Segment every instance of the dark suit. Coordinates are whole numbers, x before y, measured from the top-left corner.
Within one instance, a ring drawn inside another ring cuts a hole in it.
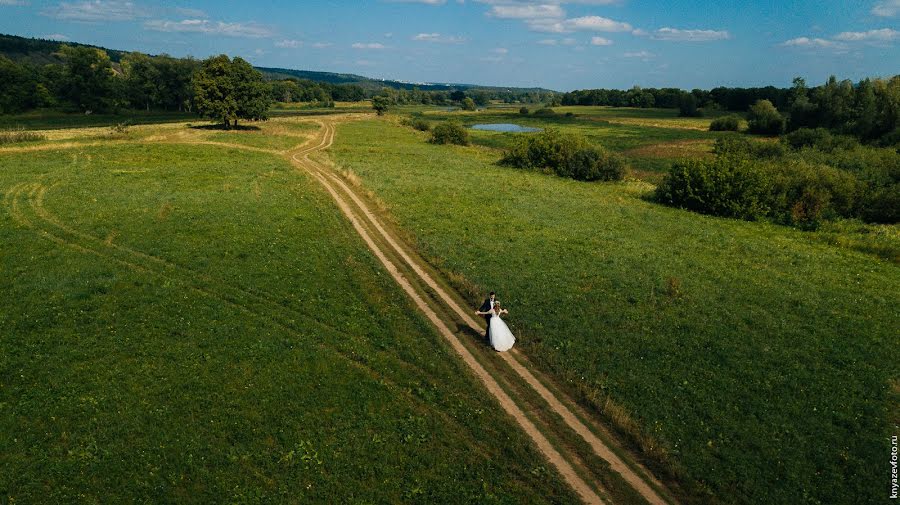
[[[488,343],[490,343],[490,321],[492,316],[493,315],[489,314],[484,315],[487,326],[485,334],[485,337]],[[479,312],[487,312],[491,311],[491,305],[490,298],[486,298],[479,310]]]

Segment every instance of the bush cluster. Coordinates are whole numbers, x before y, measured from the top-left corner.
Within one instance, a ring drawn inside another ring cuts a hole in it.
[[[656,191],[655,196],[662,203],[708,214],[752,220],[762,219],[814,229],[823,221],[841,218],[860,218],[868,222],[893,223],[900,221],[900,154],[892,150],[867,147],[833,136],[827,132],[807,131],[785,139],[781,142],[753,142],[741,137],[719,138],[714,149],[716,159],[680,161],[674,164]]]
[[[748,111],[748,132],[769,135],[777,135],[782,133],[786,126],[785,118],[781,115],[772,103],[768,100],[758,100]]]
[[[434,144],[444,144],[469,145],[469,132],[463,125],[455,121],[447,121],[435,126],[432,130],[432,135],[430,142]]]
[[[556,114],[554,110],[551,108],[547,107],[543,107],[534,111],[533,114],[537,116],[552,116]]]
[[[561,133],[553,128],[537,134],[523,137],[516,145],[505,153],[499,163],[523,169],[547,169],[560,176],[583,181],[611,180],[622,180],[626,171],[626,164],[623,158],[600,147],[591,145],[581,136]]]
[[[410,117],[408,118],[404,118],[401,120],[401,124],[412,128],[419,131],[426,132],[431,131],[431,124],[427,121],[419,117]]]
[[[730,131],[737,132],[740,128],[740,117],[734,114],[730,114],[730,115],[718,117],[711,122],[709,128],[710,131]]]

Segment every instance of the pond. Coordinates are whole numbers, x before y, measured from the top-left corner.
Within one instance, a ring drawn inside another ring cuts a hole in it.
[[[497,123],[493,124],[476,124],[471,126],[470,128],[476,130],[482,130],[504,132],[512,132],[516,133],[523,132],[534,132],[541,131],[541,128],[525,127],[519,125],[506,123]]]

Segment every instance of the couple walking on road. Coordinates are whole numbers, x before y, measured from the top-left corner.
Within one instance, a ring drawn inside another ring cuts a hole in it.
[[[500,352],[507,351],[512,348],[515,342],[515,338],[504,321],[503,321],[500,314],[508,314],[508,310],[502,308],[499,300],[496,300],[496,294],[492,291],[475,314],[485,317],[487,326],[485,337],[490,345],[496,350]]]

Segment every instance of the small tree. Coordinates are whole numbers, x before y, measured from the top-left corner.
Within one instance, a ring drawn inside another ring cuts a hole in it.
[[[748,114],[748,132],[771,135],[777,135],[783,132],[785,127],[785,120],[772,103],[768,100],[758,100],[754,105],[750,107]]]
[[[471,98],[467,97],[462,100],[462,101],[461,105],[463,110],[469,111],[473,111],[476,110],[476,106],[475,102]]]
[[[523,115],[528,115],[529,113],[529,108],[524,106],[519,109],[519,113]]]
[[[372,106],[373,108],[379,116],[384,115],[387,111],[390,105],[390,99],[385,96],[379,95],[372,98]]]

